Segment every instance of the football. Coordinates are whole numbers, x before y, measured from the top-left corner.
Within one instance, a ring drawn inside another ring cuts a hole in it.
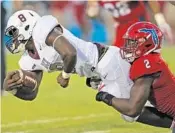
[[[22,86],[20,88],[24,90],[26,92],[30,91],[36,88],[37,84],[37,82],[32,72],[27,71],[23,70],[18,70],[17,73],[12,76],[12,79],[17,79],[22,80]]]

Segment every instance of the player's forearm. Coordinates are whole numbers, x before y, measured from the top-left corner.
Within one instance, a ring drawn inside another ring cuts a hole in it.
[[[63,68],[66,73],[71,73],[75,67],[76,63],[77,56],[76,55],[76,50],[65,37],[61,36],[63,37],[60,37],[57,41],[56,39],[54,47],[57,52],[61,55],[64,65],[64,68]],[[65,45],[65,46],[61,46],[61,45]],[[66,46],[67,44],[67,47],[64,47]]]
[[[46,44],[49,46],[55,47],[54,48],[58,53],[61,57],[63,61],[64,65],[64,68],[63,68],[66,73],[71,73],[75,67],[77,56],[76,57],[77,52],[76,50],[69,40],[67,40],[67,39],[63,34],[63,30],[61,26],[60,25],[56,27],[55,27],[48,36],[46,40]]]
[[[142,109],[142,108],[139,107],[134,104],[128,99],[124,99],[116,98],[114,97],[112,100],[112,107],[116,109],[118,111],[123,114],[131,117],[135,117],[139,115],[141,113]]]
[[[38,88],[35,89],[37,90],[25,92],[21,91],[23,89],[19,89],[17,92],[14,96],[15,96],[23,100],[31,101],[35,99],[36,97],[38,92]],[[27,89],[27,88],[26,87],[26,89]]]
[[[129,99],[125,99],[117,98],[110,94],[106,92],[99,92],[96,96],[96,100],[98,101],[102,101],[108,105],[111,106],[118,111],[123,114],[131,117],[135,117],[139,115],[142,110],[142,108],[141,104],[138,104],[138,105],[134,102],[133,102]]]
[[[64,65],[64,69],[63,67],[64,71],[64,72],[69,73],[71,73],[75,67],[77,58],[76,55],[76,53],[72,53],[68,55],[65,55],[64,60],[63,58]]]

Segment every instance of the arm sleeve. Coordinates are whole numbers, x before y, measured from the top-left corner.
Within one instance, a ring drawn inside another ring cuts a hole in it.
[[[44,16],[39,19],[36,24],[33,31],[32,36],[34,40],[35,44],[38,44],[42,46],[40,47],[45,47],[47,46],[45,42],[48,35],[54,28],[55,26],[59,25],[59,24],[56,18],[51,15],[46,15],[48,16]]]
[[[36,64],[38,64],[37,61],[33,60],[27,53],[24,53],[18,63],[21,69],[24,70],[29,71],[42,70],[42,69],[43,68],[38,65]]]

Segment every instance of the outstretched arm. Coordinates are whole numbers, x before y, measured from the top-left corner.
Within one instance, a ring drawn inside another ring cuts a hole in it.
[[[141,112],[145,104],[148,99],[150,93],[152,82],[153,84],[154,78],[151,76],[143,76],[145,77],[141,77],[136,80],[131,90],[130,94],[130,98],[128,99],[121,98],[117,98],[105,92],[99,92],[96,96],[96,100],[98,101],[102,101],[109,105],[113,107],[121,113],[128,116],[133,117],[134,117],[138,116]]]

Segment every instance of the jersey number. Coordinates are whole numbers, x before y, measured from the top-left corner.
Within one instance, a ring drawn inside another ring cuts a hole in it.
[[[23,14],[19,14],[18,17],[19,18],[21,22],[25,22],[26,20],[26,19]]]
[[[50,69],[52,71],[57,71],[55,70],[59,71],[63,70],[63,63],[59,62],[55,62],[57,63],[50,64],[49,70]]]
[[[151,67],[150,64],[149,60],[145,59],[147,60],[144,60],[144,63],[146,68],[150,68]]]
[[[118,18],[118,17],[127,15],[131,13],[131,11],[129,7],[128,3],[124,2],[117,2],[114,4],[110,3],[106,3],[105,2],[104,7],[113,13],[113,17]]]

